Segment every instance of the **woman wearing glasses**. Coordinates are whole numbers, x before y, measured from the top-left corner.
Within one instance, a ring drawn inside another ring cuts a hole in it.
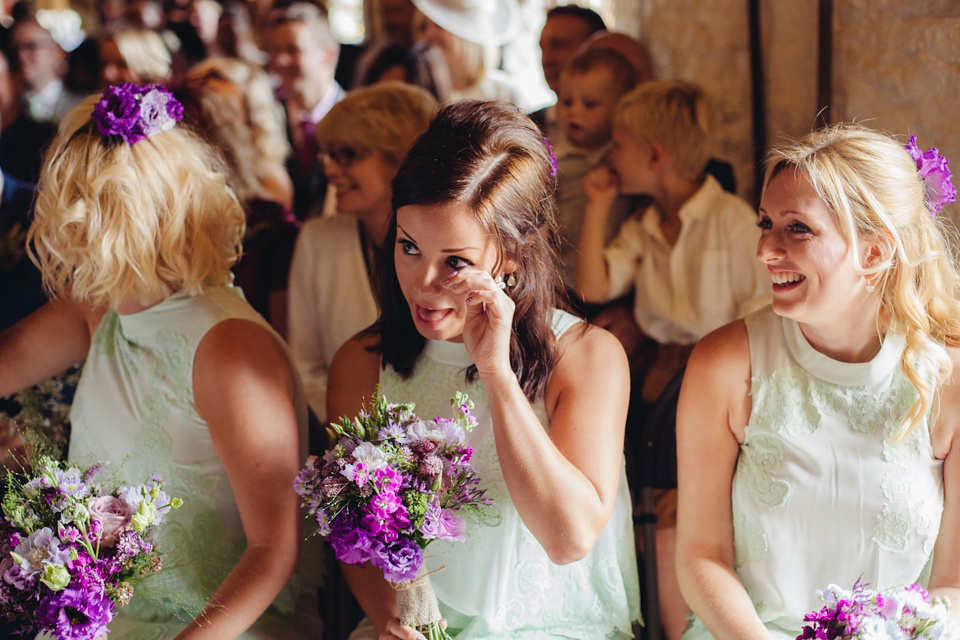
[[[326,388],[328,367],[337,349],[353,335],[376,321],[377,311],[372,292],[374,251],[384,240],[391,215],[391,182],[403,158],[416,139],[427,127],[436,107],[434,98],[423,89],[398,82],[388,82],[353,91],[333,107],[317,127],[317,140],[328,182],[336,189],[336,210],[339,215],[310,219],[302,229],[297,242],[291,267],[288,294],[289,343],[304,382],[309,404],[321,422],[326,422]]]

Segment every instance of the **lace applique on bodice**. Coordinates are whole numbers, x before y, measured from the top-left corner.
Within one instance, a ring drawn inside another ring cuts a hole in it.
[[[800,631],[802,615],[820,606],[815,591],[833,583],[850,587],[858,578],[877,587],[922,580],[938,533],[943,503],[942,461],[934,459],[926,421],[900,442],[895,438],[916,398],[916,390],[898,367],[905,341],[902,336],[888,335],[876,357],[871,362],[850,364],[830,360],[810,347],[796,323],[776,316],[769,308],[747,318],[752,370],[751,398],[752,407],[732,486],[736,569],[767,626],[792,638]],[[703,637],[693,629],[687,637]]]
[[[415,402],[418,416],[451,416],[450,400],[456,390],[465,391],[476,404],[473,414],[478,418],[478,427],[467,437],[474,450],[473,463],[495,504],[478,523],[469,523],[465,543],[437,541],[427,549],[427,569],[445,568],[430,577],[444,613],[457,640],[559,637],[589,639],[630,637],[632,621],[639,618],[639,584],[637,574],[630,499],[623,471],[615,511],[592,552],[583,560],[563,566],[555,565],[521,520],[507,492],[496,449],[486,392],[480,382],[467,383],[465,371],[472,364],[462,343],[428,342],[410,377],[405,379],[389,368],[380,373],[381,390],[391,402]],[[568,314],[556,312],[554,327],[558,336],[577,321]],[[534,410],[546,429],[549,422],[542,400],[534,403]]]

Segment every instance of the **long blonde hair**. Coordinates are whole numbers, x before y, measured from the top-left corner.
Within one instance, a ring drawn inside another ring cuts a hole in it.
[[[31,254],[42,273],[45,287],[55,296],[66,295],[95,306],[108,305],[115,308],[122,300],[155,301],[180,290],[195,295],[205,287],[231,282],[230,269],[238,258],[245,223],[243,213],[233,191],[227,187],[219,155],[182,124],[133,144],[99,134],[90,116],[100,96],[90,96],[67,114],[45,158],[35,216],[27,239]]]
[[[879,329],[905,334],[906,346],[900,360],[902,370],[920,395],[906,417],[898,437],[905,437],[921,423],[933,405],[936,390],[950,375],[953,365],[944,346],[960,346],[960,275],[951,248],[955,232],[945,215],[932,216],[925,201],[924,188],[913,161],[902,144],[888,136],[855,124],[839,124],[811,133],[800,141],[774,149],[768,158],[764,189],[779,172],[791,167],[807,178],[821,199],[833,213],[855,256],[860,256],[862,243],[877,241],[891,249],[877,265],[856,264],[862,274],[877,274],[873,284],[881,297]]]

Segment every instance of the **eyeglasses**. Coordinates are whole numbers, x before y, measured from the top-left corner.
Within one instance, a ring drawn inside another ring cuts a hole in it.
[[[367,151],[347,146],[336,148],[329,148],[324,150],[319,153],[319,157],[322,163],[326,165],[332,162],[342,169],[347,170],[356,162],[363,159],[368,153]]]
[[[41,50],[55,48],[56,44],[52,42],[42,41],[26,41],[24,42],[14,43],[11,48],[18,53],[34,53]]]

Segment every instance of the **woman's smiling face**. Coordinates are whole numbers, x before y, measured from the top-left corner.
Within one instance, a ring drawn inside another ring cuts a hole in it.
[[[474,213],[467,204],[455,201],[436,204],[402,206],[397,211],[397,236],[394,257],[398,281],[418,331],[426,338],[433,340],[461,341],[466,317],[465,300],[469,292],[453,292],[443,286],[444,281],[452,272],[467,268],[474,268],[491,273],[498,268],[498,252],[493,239],[485,231]]]
[[[849,243],[841,230],[833,213],[821,199],[805,176],[789,168],[783,170],[771,180],[764,193],[759,212],[759,224],[761,231],[757,255],[770,273],[773,292],[773,311],[802,323],[826,325],[831,322],[836,327],[848,326],[846,322],[862,311],[862,304],[866,298],[866,281],[858,269]]]

